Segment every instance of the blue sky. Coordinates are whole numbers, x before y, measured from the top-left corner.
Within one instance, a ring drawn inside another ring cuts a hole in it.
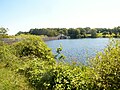
[[[28,31],[32,28],[44,28],[63,27],[69,28],[86,27],[92,27],[90,28],[101,27],[112,28],[115,26],[119,26],[120,24],[120,0],[0,0],[0,27],[10,28],[9,29],[8,34],[15,34],[19,31]]]

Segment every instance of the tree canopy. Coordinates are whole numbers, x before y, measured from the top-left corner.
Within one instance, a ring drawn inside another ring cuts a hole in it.
[[[8,28],[5,28],[1,27],[0,30],[0,34],[6,34],[8,30]]]

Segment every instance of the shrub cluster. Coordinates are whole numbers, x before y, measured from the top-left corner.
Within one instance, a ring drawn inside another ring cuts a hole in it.
[[[103,53],[99,53],[95,58],[91,60],[91,65],[94,71],[95,73],[96,71],[96,79],[95,77],[96,82],[99,87],[100,88],[108,90],[119,90],[120,88],[120,66],[119,68],[120,64],[120,41],[111,41],[109,46],[105,49]]]
[[[40,37],[29,35],[31,36],[29,36],[25,38],[21,39],[21,41],[8,45],[1,41],[0,44],[0,69],[1,73],[0,76],[0,80],[2,80],[3,79],[5,83],[0,82],[0,89],[4,90],[12,90],[13,88],[16,90],[22,90],[20,89],[27,90],[32,90],[31,84],[30,86],[29,84],[30,84],[27,77],[23,73],[19,72],[26,67],[30,67],[33,61],[37,59],[37,62],[35,63],[39,63],[38,62],[42,64],[42,61],[46,62],[51,65],[55,63],[54,58],[54,57],[51,51],[47,46],[40,38]],[[11,77],[12,78],[7,78],[7,77]],[[31,88],[26,88],[28,87],[31,87]],[[22,84],[23,82],[23,86]],[[15,88],[13,87],[17,87]],[[4,72],[5,71],[7,72]],[[22,88],[23,87],[25,88]]]

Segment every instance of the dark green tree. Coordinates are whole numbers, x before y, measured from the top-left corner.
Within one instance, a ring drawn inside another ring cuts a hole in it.
[[[5,28],[1,27],[0,30],[0,34],[6,34],[8,30],[8,28]]]
[[[97,33],[96,29],[92,29],[91,32],[91,36],[92,38],[96,38],[97,37]]]
[[[115,35],[116,38],[118,35],[118,28],[116,26],[113,30],[113,32]]]

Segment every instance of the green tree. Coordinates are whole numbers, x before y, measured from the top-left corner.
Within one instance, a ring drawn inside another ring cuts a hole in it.
[[[73,39],[80,38],[78,37],[80,33],[79,29],[70,28],[68,31],[68,34],[72,40]]]
[[[84,28],[80,28],[80,33],[83,37],[84,39],[86,36],[86,30]]]
[[[97,33],[96,29],[92,29],[91,32],[91,36],[92,38],[96,38],[97,37]]]
[[[8,30],[8,28],[5,28],[1,27],[0,30],[0,34],[6,34]]]
[[[118,26],[117,29],[119,36],[120,34],[120,26]]]
[[[118,35],[118,28],[116,26],[113,30],[113,32],[115,35],[116,38]]]

